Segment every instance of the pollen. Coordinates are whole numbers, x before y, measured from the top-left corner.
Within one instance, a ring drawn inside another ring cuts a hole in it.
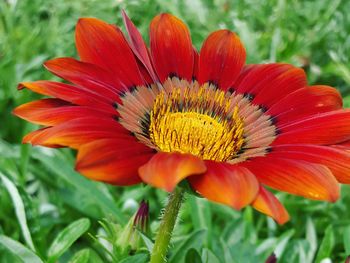
[[[242,146],[244,141],[243,134],[243,122],[239,115],[238,108],[231,105],[230,96],[223,91],[217,90],[208,85],[200,86],[184,87],[180,85],[180,87],[174,87],[168,92],[165,90],[160,92],[156,98],[150,116],[149,134],[151,141],[160,151],[167,152],[172,152],[189,153],[199,157],[205,160],[224,161],[235,158]]]

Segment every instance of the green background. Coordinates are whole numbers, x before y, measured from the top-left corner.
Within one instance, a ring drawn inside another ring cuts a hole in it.
[[[0,178],[0,233],[30,247],[28,236],[32,239],[37,254],[45,261],[58,258],[49,248],[59,233],[72,222],[83,217],[90,218],[91,224],[79,234],[80,238],[63,250],[59,262],[68,262],[76,252],[83,250],[72,262],[98,262],[96,258],[108,261],[105,250],[91,237],[102,231],[97,221],[107,217],[123,226],[137,208],[137,203],[146,198],[150,204],[151,229],[155,231],[166,196],[164,192],[143,186],[121,188],[88,181],[73,171],[74,152],[67,150],[53,150],[21,145],[22,136],[37,127],[15,117],[10,113],[16,105],[41,97],[28,91],[16,91],[17,82],[44,79],[57,79],[44,70],[42,63],[48,59],[64,56],[76,56],[74,45],[74,26],[79,17],[95,17],[122,26],[120,10],[124,8],[148,42],[148,27],[152,17],[161,12],[170,12],[184,20],[190,29],[194,44],[198,48],[209,33],[219,28],[227,28],[238,33],[246,47],[249,63],[286,62],[305,68],[310,84],[323,84],[337,87],[344,97],[345,107],[350,105],[350,1],[342,0],[289,1],[285,0],[189,1],[164,1],[160,0],[140,1],[107,0],[103,1],[0,0]],[[181,213],[181,219],[176,228],[171,249],[170,262],[204,262],[262,262],[275,250],[280,262],[319,262],[326,257],[335,262],[343,262],[350,253],[350,186],[343,186],[340,200],[334,204],[307,200],[282,193],[277,194],[291,215],[291,221],[283,226],[276,225],[274,221],[254,211],[249,207],[239,212],[189,195]],[[15,257],[9,250],[11,241],[0,238],[0,262],[21,262],[18,248]]]

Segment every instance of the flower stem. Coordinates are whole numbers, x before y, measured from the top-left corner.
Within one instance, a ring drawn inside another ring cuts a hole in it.
[[[160,225],[151,256],[150,263],[162,263],[166,262],[166,257],[169,244],[174,227],[181,205],[183,200],[184,190],[177,187],[169,196],[169,200],[164,212],[161,224]]]

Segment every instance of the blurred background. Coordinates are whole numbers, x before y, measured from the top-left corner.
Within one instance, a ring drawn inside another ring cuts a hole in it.
[[[76,56],[74,44],[74,28],[79,17],[96,17],[122,27],[120,9],[125,9],[148,42],[148,27],[152,17],[161,12],[169,12],[183,19],[190,29],[194,45],[198,48],[209,33],[219,28],[227,28],[238,33],[246,47],[249,63],[276,62],[287,62],[306,69],[310,84],[323,84],[337,87],[343,93],[345,106],[350,106],[350,1],[344,0],[232,0],[174,0],[170,1],[156,0],[106,0],[102,1],[96,0],[0,0],[0,229],[0,235],[9,239],[0,239],[0,262],[20,262],[19,252],[28,253],[26,247],[40,256],[44,262],[55,262],[57,258],[49,247],[56,238],[72,222],[83,217],[91,219],[88,230],[66,244],[66,248],[60,252],[59,262],[104,262],[111,261],[104,248],[93,237],[103,230],[98,222],[104,218],[124,226],[142,199],[149,200],[151,231],[157,227],[160,212],[166,199],[166,193],[144,186],[138,186],[127,188],[113,187],[89,181],[73,171],[75,153],[66,149],[52,150],[21,145],[22,136],[36,127],[11,115],[13,107],[40,97],[26,90],[20,92],[16,90],[17,82],[44,79],[57,79],[44,70],[42,64],[45,60],[62,56]],[[343,186],[341,199],[334,204],[307,200],[281,193],[277,195],[291,214],[291,221],[283,226],[279,226],[272,220],[248,208],[238,212],[193,196],[188,196],[181,212],[181,219],[176,228],[169,262],[263,262],[274,250],[280,262],[324,262],[343,262],[350,253],[350,186]],[[83,249],[88,256],[76,259]]]

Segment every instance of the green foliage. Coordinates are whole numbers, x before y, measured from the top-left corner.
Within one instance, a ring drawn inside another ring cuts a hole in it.
[[[89,16],[98,17],[111,23],[122,24],[120,11],[123,7],[148,41],[148,26],[153,16],[160,12],[170,12],[182,18],[189,26],[194,43],[198,49],[208,33],[219,28],[228,28],[237,32],[246,45],[249,63],[271,62],[275,61],[292,63],[305,69],[311,84],[325,84],[337,87],[343,93],[345,106],[350,107],[350,1],[264,0],[195,0],[191,1],[179,0],[164,1],[160,0],[103,1],[91,0],[68,1],[38,0],[0,0],[0,11],[0,143],[0,262],[119,262],[111,256],[115,249],[102,240],[101,235],[116,240],[119,232],[113,227],[118,224],[122,229],[136,210],[139,201],[146,198],[150,203],[151,229],[154,233],[159,223],[159,215],[167,193],[142,185],[125,188],[111,186],[89,181],[74,171],[74,153],[68,150],[52,150],[21,145],[23,135],[37,127],[12,116],[11,111],[16,106],[40,97],[34,93],[16,90],[17,82],[44,79],[57,79],[43,69],[42,62],[48,59],[63,56],[76,56],[74,45],[74,26],[79,17]],[[342,186],[342,198],[335,204],[312,201],[279,193],[278,196],[286,206],[291,216],[291,221],[283,226],[279,226],[272,220],[248,208],[239,212],[194,196],[187,196],[174,234],[169,257],[169,262],[263,262],[274,250],[280,262],[297,263],[322,262],[326,257],[335,262],[343,262],[350,253],[350,187]],[[153,246],[151,238],[141,233],[144,246],[134,255],[124,258],[121,262],[147,262],[149,258],[148,248]],[[112,218],[114,223],[109,231],[97,224],[105,218]]]

